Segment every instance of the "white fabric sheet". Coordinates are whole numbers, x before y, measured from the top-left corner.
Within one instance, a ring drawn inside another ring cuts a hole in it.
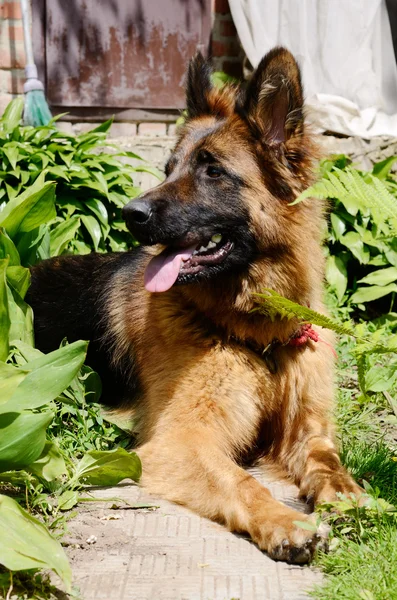
[[[229,0],[232,15],[243,47],[252,65],[256,66],[265,53],[276,45],[283,45],[292,51],[301,66],[309,119],[318,131],[330,131],[367,138],[378,135],[389,135],[397,137],[397,68],[394,55],[390,25],[384,0]]]

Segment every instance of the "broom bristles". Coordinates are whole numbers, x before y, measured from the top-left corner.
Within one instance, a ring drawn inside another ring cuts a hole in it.
[[[40,126],[48,124],[52,117],[52,116],[45,98],[44,91],[40,90],[32,90],[25,93],[25,99],[23,119],[25,125],[30,125],[34,127]]]

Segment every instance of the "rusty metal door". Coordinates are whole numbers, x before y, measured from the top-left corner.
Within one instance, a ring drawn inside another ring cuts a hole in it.
[[[46,93],[52,107],[88,107],[128,109],[134,108],[155,109],[178,109],[184,106],[183,82],[187,61],[200,48],[205,54],[209,45],[211,10],[211,0],[37,0],[33,3],[41,6],[42,23],[41,29],[44,36]]]

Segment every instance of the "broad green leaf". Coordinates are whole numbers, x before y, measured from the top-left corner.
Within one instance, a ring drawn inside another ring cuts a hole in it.
[[[20,97],[14,99],[10,102],[6,108],[2,117],[1,122],[3,129],[6,133],[10,133],[17,127],[20,122],[22,118],[22,114],[24,105],[24,99]]]
[[[317,527],[315,523],[313,523],[306,521],[293,521],[294,524],[298,527],[305,530],[315,532],[317,531]]]
[[[68,560],[60,543],[53,538],[41,522],[26,511],[13,499],[4,495],[0,495],[0,563],[5,567],[13,571],[48,568],[52,570],[63,580],[67,592],[71,592],[71,571]]]
[[[32,413],[27,411],[21,412],[14,412],[0,413],[0,471],[7,471],[19,469],[26,467],[39,458],[44,448],[46,440],[46,429],[53,418],[53,412]]]
[[[80,226],[80,218],[76,215],[62,222],[50,231],[50,248],[51,256],[57,256],[61,254],[68,244],[75,236]]]
[[[93,129],[88,132],[88,133],[107,132],[110,128],[112,124],[114,119],[112,118],[108,120],[100,124],[100,125]]]
[[[31,308],[22,298],[16,290],[7,285],[8,306],[11,325],[10,324],[9,336],[10,342],[14,342],[16,340],[21,340],[24,342],[33,346],[34,341],[33,330],[33,312]]]
[[[378,178],[378,179],[385,180],[390,173],[391,169],[393,165],[397,160],[397,156],[391,156],[379,162],[374,164],[372,174]]]
[[[20,266],[9,266],[6,273],[8,282],[20,296],[23,299],[25,296],[30,284],[30,272],[27,268]]]
[[[54,203],[55,197],[55,184],[51,182],[43,184],[43,175],[36,180],[35,184],[27,189],[8,203],[0,214],[0,226],[4,227],[11,239],[19,232],[28,232],[47,222],[56,216]]]
[[[29,472],[46,481],[50,482],[58,478],[67,473],[66,464],[58,448],[54,442],[47,441],[45,445],[42,453],[38,459],[26,467]]]
[[[341,301],[347,288],[348,276],[346,267],[342,259],[336,256],[332,255],[328,257],[326,264],[326,278],[331,287],[335,289],[339,302]]]
[[[45,355],[39,350],[24,342],[20,340],[16,340],[18,341],[13,342],[13,348],[17,351],[18,355],[23,358],[23,367],[27,363],[32,361]]]
[[[7,402],[21,382],[29,372],[29,371],[21,369],[11,364],[7,364],[1,361],[0,362],[0,404],[3,404]]]
[[[104,203],[97,199],[90,199],[85,201],[84,205],[90,209],[97,217],[103,225],[108,225],[108,213]]]
[[[349,232],[340,237],[340,242],[347,247],[358,260],[363,264],[367,264],[370,259],[370,254],[369,250],[365,247],[360,235],[356,232]]]
[[[1,259],[0,262],[0,360],[4,361],[7,359],[9,351],[9,335],[11,323],[10,321],[8,301],[8,287],[6,281],[6,274],[8,263],[8,259]]]
[[[354,294],[350,298],[350,302],[358,304],[373,301],[378,299],[388,294],[393,292],[397,292],[397,284],[390,284],[386,286],[381,286],[359,287]]]
[[[59,395],[66,389],[81,367],[84,361],[87,349],[87,342],[81,341],[80,340],[27,363],[24,367],[24,369],[31,371],[16,390],[11,398],[7,403],[0,406],[0,413],[13,410],[33,409],[47,404]]]
[[[79,497],[79,493],[76,491],[68,490],[61,494],[58,499],[58,508],[62,511],[67,511],[71,509],[78,504]]]
[[[7,158],[9,162],[12,167],[12,169],[15,169],[17,165],[18,160],[20,156],[18,149],[13,143],[10,143],[4,146],[3,146],[2,150],[4,154]]]
[[[87,229],[93,241],[95,250],[98,250],[99,245],[101,238],[101,230],[97,220],[93,216],[89,215],[81,215],[81,219],[83,223]]]
[[[386,391],[391,389],[396,379],[397,375],[397,365],[388,367],[384,366],[385,367],[375,366],[370,368],[365,375],[365,385],[366,391],[381,392]]]
[[[13,242],[7,234],[5,229],[0,228],[0,259],[9,257],[9,266],[16,266],[20,265],[20,259],[18,251]]]
[[[132,452],[128,452],[122,448],[118,448],[110,451],[101,451],[93,450],[84,455],[76,467],[76,473],[75,478],[86,483],[93,485],[116,485],[122,480],[128,478],[138,482],[141,475],[141,464],[137,455]]]
[[[358,283],[367,283],[365,284],[384,286],[389,284],[397,280],[397,267],[392,267],[381,269],[374,271],[368,275],[358,281]]]
[[[332,212],[330,216],[331,222],[335,237],[338,240],[345,233],[346,229],[346,224],[344,220],[335,212]]]
[[[44,260],[50,257],[50,234],[47,225],[42,225],[37,228],[29,232],[18,235],[17,248],[21,259],[21,263],[25,266],[30,266],[36,264],[39,260]]]
[[[161,181],[165,178],[165,177],[164,173],[157,169],[158,168],[147,166],[138,166],[133,169],[137,172],[144,172],[150,174],[154,176]]]

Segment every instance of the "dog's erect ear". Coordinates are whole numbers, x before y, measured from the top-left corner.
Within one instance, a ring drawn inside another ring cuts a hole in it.
[[[209,62],[203,56],[199,51],[190,61],[187,75],[186,100],[188,115],[191,119],[206,114],[210,114],[211,110],[208,98],[213,87],[211,79],[212,68]]]
[[[244,112],[249,123],[264,144],[273,147],[279,147],[292,137],[303,133],[304,120],[303,115],[303,93],[299,68],[292,54],[284,48],[278,47],[269,52],[260,62],[247,88],[244,107]]]

